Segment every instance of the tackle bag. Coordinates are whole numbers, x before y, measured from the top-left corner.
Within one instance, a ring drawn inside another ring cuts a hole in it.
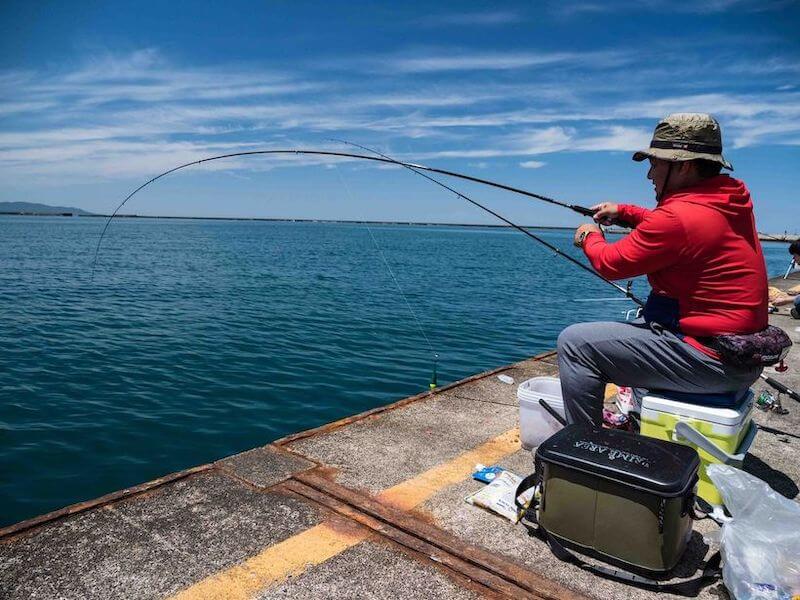
[[[770,366],[776,364],[785,358],[792,346],[792,342],[788,335],[780,328],[770,325],[763,330],[752,334],[734,334],[720,335],[713,338],[709,346],[718,352],[723,363],[745,368],[763,366]]]
[[[530,534],[543,537],[557,557],[603,577],[649,589],[693,596],[704,586],[719,578],[719,557],[709,560],[701,577],[677,584],[662,584],[651,577],[662,577],[677,564],[685,549],[692,530],[693,507],[700,459],[692,447],[617,430],[599,429],[587,424],[573,424],[562,429],[539,446],[535,454],[535,472],[522,481],[517,491],[517,497],[532,487],[539,486],[522,518],[538,527],[528,527]],[[566,548],[571,547],[624,570],[588,564]]]

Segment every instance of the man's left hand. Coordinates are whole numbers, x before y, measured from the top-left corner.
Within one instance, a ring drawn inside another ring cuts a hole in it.
[[[589,233],[594,232],[600,233],[602,236],[602,231],[598,225],[594,224],[583,224],[576,229],[573,242],[576,247],[582,248],[584,239]]]

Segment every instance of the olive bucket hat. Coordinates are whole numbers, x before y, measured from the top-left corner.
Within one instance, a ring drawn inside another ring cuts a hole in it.
[[[656,125],[649,148],[635,152],[632,157],[634,161],[642,161],[650,157],[671,161],[686,161],[698,159],[702,159],[719,163],[724,167],[732,171],[734,167],[722,156],[722,141],[720,124],[710,115],[703,113],[676,113],[667,116]]]

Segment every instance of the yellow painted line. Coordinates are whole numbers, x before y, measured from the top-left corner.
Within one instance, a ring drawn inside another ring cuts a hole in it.
[[[302,573],[310,566],[322,563],[364,540],[371,532],[365,528],[349,531],[334,528],[328,521],[313,527],[265,549],[258,554],[241,563],[202,580],[172,597],[172,600],[247,600],[266,587]],[[411,479],[396,485],[380,493],[376,498],[383,502],[407,511],[419,505],[447,486],[459,482],[470,475],[476,463],[492,464],[519,449],[519,428],[514,428],[463,454],[450,461],[436,466]]]
[[[267,548],[244,562],[222,571],[201,581],[172,597],[173,600],[248,600],[265,588],[302,573],[309,567],[324,562],[366,539],[371,532],[365,528],[355,528],[351,531],[335,528],[328,522],[324,522]],[[418,506],[446,487],[459,482],[470,476],[476,463],[493,464],[519,449],[519,428],[514,428],[449,461],[436,466],[412,478],[385,490],[377,495],[377,500],[402,510],[410,510]],[[617,386],[608,383],[605,392],[606,400],[617,393]]]
[[[367,529],[350,532],[335,529],[328,523],[322,523],[269,547],[244,562],[204,579],[172,597],[176,600],[247,600],[266,587],[302,573],[309,566],[319,564],[337,555],[365,539],[370,534]]]
[[[394,486],[380,493],[376,499],[402,510],[409,510],[421,504],[443,488],[460,481],[471,475],[477,463],[492,464],[520,448],[518,428],[514,428],[448,462],[436,466],[411,479]]]

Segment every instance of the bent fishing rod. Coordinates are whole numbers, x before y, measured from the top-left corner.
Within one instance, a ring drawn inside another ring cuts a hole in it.
[[[612,286],[639,305],[644,307],[644,303],[627,289],[611,281],[572,257],[564,253],[557,247],[507,219],[498,213],[464,195],[443,183],[427,175],[424,171],[453,177],[474,182],[509,191],[567,208],[585,216],[590,216],[595,213],[592,209],[562,202],[551,198],[495,182],[451,171],[395,160],[370,149],[358,146],[377,155],[373,156],[343,152],[301,149],[281,149],[239,152],[204,158],[179,165],[155,176],[132,191],[114,210],[107,220],[98,240],[93,261],[91,279],[94,279],[99,251],[106,232],[112,220],[132,197],[149,185],[170,174],[195,165],[229,158],[262,155],[304,155],[359,159],[390,164],[407,168],[441,186],[540,243],[552,251]]]
[[[563,257],[582,269],[594,275],[624,294],[630,300],[643,307],[644,303],[631,292],[630,286],[624,287],[606,278],[591,268],[571,256],[564,253],[561,249],[513,222],[491,209],[422,171],[411,163],[402,163],[374,149],[361,145],[343,140],[334,140],[373,153],[390,162],[404,167],[445,189],[453,193],[460,198],[472,204],[490,214],[529,237],[543,245],[558,255]]]
[[[464,174],[423,165],[403,162],[381,156],[371,156],[353,153],[304,149],[276,149],[272,150],[250,151],[232,153],[204,158],[177,166],[162,173],[150,179],[131,192],[116,208],[110,216],[101,234],[95,254],[93,265],[96,263],[101,241],[111,221],[128,201],[137,193],[154,182],[170,174],[188,167],[208,162],[230,158],[260,155],[307,155],[340,158],[348,158],[378,162],[406,167],[470,181],[508,191],[566,208],[585,216],[593,216],[595,211],[590,208],[564,202],[542,195],[508,185]]]

